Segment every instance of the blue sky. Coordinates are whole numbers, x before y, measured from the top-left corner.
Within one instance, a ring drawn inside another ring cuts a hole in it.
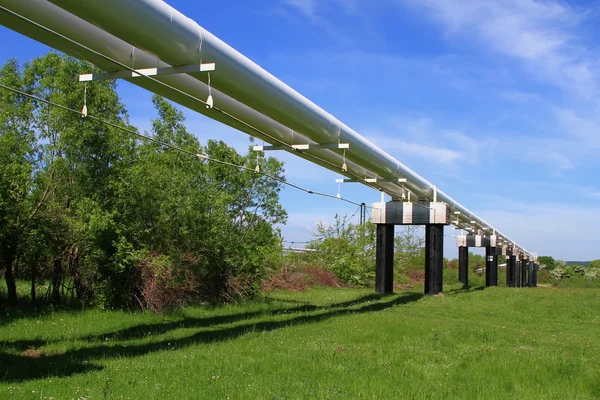
[[[600,5],[597,1],[513,0],[278,0],[263,1],[227,0],[208,2],[173,0],[169,3],[381,147],[531,251],[571,260],[600,259],[597,232],[600,221],[600,112],[600,35]],[[309,241],[318,221],[332,222],[335,213],[354,214],[356,207],[286,189],[281,198],[290,215],[288,226],[282,228],[286,240]],[[288,180],[312,189],[337,194],[336,174],[298,159],[277,153],[286,163]],[[190,129],[202,140],[219,137],[242,151],[248,146],[248,137],[186,109]],[[0,26],[0,62],[14,56],[24,61],[46,53],[49,49]],[[118,90],[128,106],[132,122],[147,130],[154,115],[149,93],[123,82]],[[380,193],[348,183],[340,189],[343,196],[366,204],[379,201]],[[456,257],[454,241],[448,238],[445,251],[447,257]]]

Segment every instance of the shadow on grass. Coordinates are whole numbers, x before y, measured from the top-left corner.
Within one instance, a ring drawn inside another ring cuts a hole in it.
[[[306,312],[313,312],[319,310],[348,307],[375,300],[381,299],[383,295],[371,294],[350,301],[319,306],[308,304],[294,307],[270,309],[226,315],[220,315],[198,318],[185,318],[171,322],[160,322],[152,324],[142,324],[116,331],[75,338],[79,340],[92,341],[105,340],[113,340],[120,341],[140,339],[146,337],[161,335],[177,329],[204,328],[220,325],[228,324],[259,317],[265,317]],[[25,351],[61,341],[62,340],[48,340],[34,339],[28,340],[0,341],[0,348],[10,348],[14,351]],[[29,314],[22,314],[19,318],[38,318],[51,312],[47,312],[33,311]],[[12,312],[18,312],[14,308]]]
[[[32,303],[31,301],[23,299],[18,299],[17,303],[9,306],[6,302],[0,301],[0,327],[10,324],[21,319],[33,319],[42,318],[55,312],[80,312],[85,309],[79,302],[70,302],[58,305],[54,305],[49,302],[39,300]]]
[[[290,308],[281,308],[234,314],[230,315],[220,315],[202,318],[185,318],[178,321],[166,323],[144,324],[109,333],[87,336],[82,339],[90,341],[103,340],[130,340],[150,336],[164,334],[173,330],[185,328],[203,328],[217,325],[228,324],[262,316],[266,317],[280,315],[299,313],[338,308],[345,308],[354,306],[363,303],[382,299],[381,295],[375,294],[370,294],[350,301],[322,306],[318,306],[307,304]]]
[[[473,286],[467,285],[459,288],[458,288],[445,291],[443,292],[448,295],[452,295],[464,293],[471,293],[477,291],[482,291],[486,289],[486,287],[484,286]]]
[[[232,340],[253,332],[268,332],[283,328],[319,322],[341,316],[376,312],[420,299],[424,295],[413,293],[394,296],[369,295],[353,301],[329,305],[323,307],[305,306],[265,313],[258,312],[257,315],[264,315],[266,320],[217,329],[205,329],[179,339],[167,339],[153,343],[140,345],[122,344],[109,345],[103,344],[95,346],[67,351],[61,354],[39,354],[26,352],[19,355],[8,353],[0,350],[0,381],[26,381],[54,376],[63,377],[102,369],[102,365],[93,363],[93,360],[141,356],[159,351],[179,349],[194,345]],[[170,329],[185,327],[212,328],[214,324],[238,321],[256,313],[244,313],[231,316],[215,317],[195,319],[191,318],[172,325]],[[133,337],[140,332],[134,327],[127,330],[111,333],[122,341],[127,334]],[[272,320],[277,315],[281,316],[290,313],[307,313],[309,312],[320,312],[316,314],[300,315],[283,320]],[[357,308],[348,308],[371,300],[382,300]],[[166,329],[160,329],[156,334],[164,333]],[[105,338],[107,335],[99,335],[98,338]],[[0,343],[0,349],[5,348]]]

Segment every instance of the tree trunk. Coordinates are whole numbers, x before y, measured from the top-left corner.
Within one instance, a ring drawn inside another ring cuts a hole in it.
[[[32,268],[31,277],[31,299],[32,303],[35,303],[37,299],[36,298],[36,281],[37,277],[38,267],[39,260],[36,260],[33,264],[31,268]]]
[[[60,302],[61,299],[60,292],[62,277],[62,261],[59,257],[54,260],[54,269],[52,285],[53,285],[52,289],[52,302],[56,304]]]
[[[16,284],[13,272],[14,250],[9,249],[7,255],[6,253],[4,258],[5,270],[5,279],[7,287],[8,297],[8,304],[15,304],[17,299]]]

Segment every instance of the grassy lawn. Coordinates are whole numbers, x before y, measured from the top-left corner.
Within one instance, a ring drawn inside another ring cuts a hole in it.
[[[265,301],[236,306],[188,308],[169,316],[112,311],[57,312],[38,316],[3,311],[0,320],[0,399],[99,398],[205,398],[209,399],[350,398],[506,398],[583,399],[600,397],[600,289],[518,289],[498,288],[464,291],[449,287],[443,297],[422,297],[419,289],[380,298],[368,290],[344,289],[313,289],[303,293],[271,292]]]

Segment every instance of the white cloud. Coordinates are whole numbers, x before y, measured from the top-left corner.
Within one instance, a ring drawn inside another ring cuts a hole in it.
[[[388,136],[376,135],[378,136],[369,135],[368,139],[378,146],[395,155],[400,160],[404,159],[407,155],[414,156],[432,161],[437,163],[446,164],[450,164],[458,161],[463,158],[462,154],[454,150],[422,144],[415,143],[415,142],[392,138]]]
[[[534,76],[552,84],[588,97],[594,94],[597,88],[599,70],[598,54],[591,48],[586,47],[577,31],[589,15],[565,3],[552,0],[543,1],[523,0],[395,0],[401,3],[424,10],[436,20],[443,25],[449,35],[472,38],[491,50],[519,60]]]
[[[296,9],[306,16],[312,19],[317,18],[317,6],[318,4],[316,0],[283,0],[283,4]]]
[[[574,110],[561,108],[553,110],[555,117],[566,133],[574,139],[580,142],[580,147],[582,151],[596,150],[600,149],[600,119],[593,117],[584,117],[577,114]]]
[[[540,255],[551,255],[556,258],[570,260],[591,260],[600,258],[600,251],[597,246],[597,237],[596,227],[600,222],[600,207],[577,207],[561,204],[542,204],[529,203],[503,211],[497,210],[481,211],[480,215],[489,220],[498,222],[498,228],[509,233],[512,238],[532,252],[536,252]]]
[[[312,19],[317,19],[320,12],[325,8],[333,6],[348,14],[358,14],[360,4],[358,0],[282,0],[283,4],[289,7],[296,9],[306,16]]]
[[[441,128],[438,123],[429,118],[414,118],[402,116],[395,116],[390,119],[388,124],[364,130],[368,139],[400,160],[408,158],[417,158],[445,166],[456,168],[461,164],[477,165],[481,162],[480,157],[481,151],[486,148],[492,148],[497,144],[497,140],[492,137],[488,137],[480,132],[478,139],[458,129]]]
[[[505,91],[498,92],[497,96],[502,99],[517,104],[521,105],[540,100],[540,95],[536,93],[529,92],[517,90],[503,90]]]

